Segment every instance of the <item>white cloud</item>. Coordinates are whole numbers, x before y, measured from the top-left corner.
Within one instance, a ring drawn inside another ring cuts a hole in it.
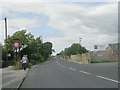
[[[15,14],[12,15],[11,12],[15,12],[16,13],[20,12],[22,14],[29,12],[30,13],[39,14],[37,15],[42,14],[48,17],[48,25],[57,31],[56,32],[56,33],[59,32],[62,34],[62,37],[54,37],[54,35],[50,37],[45,37],[45,40],[53,42],[54,47],[56,50],[58,52],[65,48],[66,47],[70,46],[72,43],[79,42],[79,37],[82,37],[82,45],[83,45],[89,49],[93,49],[93,45],[96,44],[105,44],[117,42],[118,26],[118,21],[117,23],[118,17],[117,19],[118,12],[117,7],[117,3],[107,3],[102,5],[102,4],[98,6],[83,6],[79,4],[69,3],[70,4],[62,3],[28,3],[30,4],[22,3],[11,3],[9,6],[9,3],[3,5],[3,9],[6,11],[4,13],[11,16],[12,17],[16,17],[12,20],[9,20],[10,31],[10,35],[13,31],[14,26],[15,26],[19,29],[20,28],[36,27],[38,25],[42,25],[42,21],[35,18],[32,18],[31,20],[28,18],[17,18]]]
[[[39,23],[39,26],[43,23],[35,19],[23,18],[19,18],[17,19],[9,20],[8,18],[9,26],[10,27],[14,26],[20,28],[25,27],[26,28],[30,27],[34,27],[38,26]]]
[[[62,5],[60,4],[48,6],[50,8],[45,9],[43,13],[46,13],[44,14],[49,15],[50,20],[49,25],[59,31],[63,32],[64,36],[64,41],[68,37],[70,41],[74,42],[79,36],[84,38],[86,43],[84,43],[86,47],[89,47],[90,44],[94,45],[95,44],[106,44],[114,42],[117,42],[118,26],[118,24],[117,19],[118,21],[117,14],[118,12],[117,8],[117,4],[113,4],[109,3],[111,4],[101,5],[102,6],[88,8],[74,5]],[[77,38],[73,39],[71,39],[75,37]],[[92,42],[88,44],[87,42]],[[114,36],[111,36],[112,35]],[[87,38],[89,39],[86,39]]]
[[[3,41],[4,36],[3,23],[2,19],[1,21],[0,19],[0,43],[3,43],[4,39]]]
[[[24,1],[26,0],[4,0],[6,1],[2,0],[0,1],[5,2],[118,2],[120,0],[32,0],[26,1],[28,0]]]

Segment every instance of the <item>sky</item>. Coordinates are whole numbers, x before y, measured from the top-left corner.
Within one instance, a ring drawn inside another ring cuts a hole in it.
[[[65,48],[70,46],[74,43],[79,43],[79,38],[83,38],[81,40],[81,45],[85,47],[89,50],[93,50],[95,45],[105,46],[112,43],[117,43],[118,41],[118,5],[117,0],[113,2],[113,0],[107,1],[109,0],[102,0],[103,2],[98,1],[100,0],[94,0],[90,2],[89,0],[83,1],[85,2],[78,0],[66,0],[62,1],[56,0],[46,0],[46,2],[42,0],[41,1],[35,0],[30,0],[29,2],[25,2],[24,0],[19,1],[15,0],[10,1],[8,0],[5,2],[0,3],[0,14],[1,12],[0,19],[0,28],[0,43],[4,43],[4,17],[7,17],[8,25],[8,35],[11,35],[17,31],[24,29],[28,30],[27,31],[27,32],[31,32],[34,36],[35,37],[42,36],[43,41],[46,42],[52,42],[53,44],[53,48],[56,50],[55,54],[60,52],[61,51]]]

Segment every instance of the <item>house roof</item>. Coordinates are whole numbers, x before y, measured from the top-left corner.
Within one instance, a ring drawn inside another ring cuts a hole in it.
[[[110,44],[108,45],[112,48],[113,52],[118,53],[118,47],[119,43],[114,43],[116,44]]]

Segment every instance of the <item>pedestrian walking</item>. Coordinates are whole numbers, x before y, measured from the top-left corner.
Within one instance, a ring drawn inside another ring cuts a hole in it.
[[[22,67],[25,71],[26,69],[27,57],[27,55],[24,55],[22,58],[21,63],[22,61]]]

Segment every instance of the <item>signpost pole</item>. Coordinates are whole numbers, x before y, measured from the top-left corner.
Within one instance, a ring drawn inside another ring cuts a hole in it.
[[[17,47],[16,49],[16,62],[17,60]]]

